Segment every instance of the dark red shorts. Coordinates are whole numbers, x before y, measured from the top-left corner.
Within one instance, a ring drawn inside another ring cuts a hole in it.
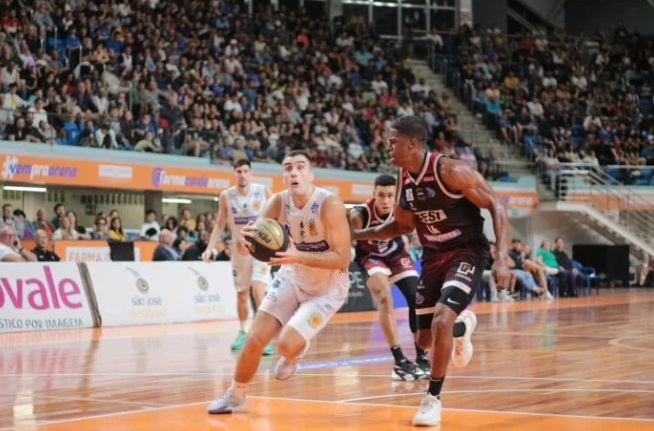
[[[489,259],[488,248],[483,246],[464,248],[446,252],[435,253],[425,250],[422,257],[422,270],[416,296],[416,312],[418,320],[418,329],[428,329],[431,325],[435,306],[439,302],[449,307],[458,315],[469,305],[476,293]]]
[[[403,249],[386,257],[382,257],[369,255],[361,259],[361,263],[365,268],[369,276],[379,273],[385,274],[389,277],[389,281],[393,284],[402,279],[409,277],[419,277],[415,268],[411,257],[407,251]]]

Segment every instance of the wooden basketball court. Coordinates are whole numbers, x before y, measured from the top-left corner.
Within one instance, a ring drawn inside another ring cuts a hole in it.
[[[237,323],[228,322],[0,335],[0,430],[76,431],[173,430],[285,431],[358,430],[399,430],[411,428],[412,417],[426,389],[426,383],[392,382],[390,376],[392,360],[374,313],[339,314],[312,345],[298,374],[284,383],[272,379],[270,370],[277,358],[264,358],[260,372],[251,386],[247,412],[230,416],[210,416],[205,413],[206,405],[229,385],[236,356],[228,348],[236,333]],[[510,304],[474,304],[480,322],[474,337],[475,355],[466,370],[451,369],[444,388],[443,431],[501,430],[514,431],[565,430],[621,431],[654,430],[654,292],[642,290],[618,290],[596,297]],[[404,309],[398,312],[405,353],[414,356]]]

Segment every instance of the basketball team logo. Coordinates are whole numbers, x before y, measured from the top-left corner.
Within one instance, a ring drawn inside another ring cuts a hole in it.
[[[193,273],[197,278],[196,279],[196,284],[199,289],[203,291],[207,291],[209,287],[209,283],[207,279],[196,270],[191,267],[186,268]]]
[[[148,293],[149,289],[149,285],[145,279],[139,276],[136,280],[136,284],[137,288],[141,293],[146,294]]]
[[[149,292],[150,288],[150,287],[147,281],[142,277],[140,275],[137,271],[131,268],[127,267],[126,270],[130,272],[134,276],[136,280],[135,281],[136,287],[139,292],[143,294],[147,294]]]
[[[253,210],[255,211],[259,211],[261,207],[261,203],[259,201],[255,201],[253,204]]]
[[[317,328],[321,325],[323,320],[321,315],[317,313],[312,313],[314,314],[311,314],[308,320],[309,325],[313,328]]]
[[[318,235],[318,231],[315,219],[311,218],[309,222],[309,232],[311,236],[316,236]]]
[[[475,266],[470,264],[470,263],[465,262],[461,262],[457,271],[457,273],[465,275],[469,275],[474,273],[475,271]]]

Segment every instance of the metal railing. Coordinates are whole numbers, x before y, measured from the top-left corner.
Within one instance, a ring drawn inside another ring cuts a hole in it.
[[[616,179],[605,172],[603,168],[584,164],[562,164],[557,172],[549,171],[549,175],[555,175],[555,193],[558,200],[563,201],[584,202],[611,219],[643,241],[654,246],[654,212],[650,210],[654,205],[654,201],[647,200],[642,193],[626,186]]]

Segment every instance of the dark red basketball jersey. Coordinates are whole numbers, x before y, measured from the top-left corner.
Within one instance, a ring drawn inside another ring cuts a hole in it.
[[[416,231],[424,250],[440,252],[450,251],[454,248],[484,245],[488,242],[483,233],[484,220],[478,207],[462,195],[447,190],[439,175],[439,161],[443,155],[427,152],[422,170],[416,178],[402,168],[399,175],[400,185],[398,195],[398,202],[402,208],[414,214]]]
[[[404,243],[401,237],[388,240],[380,240],[358,241],[356,247],[356,252],[357,260],[369,256],[385,257],[403,249]],[[392,212],[385,216],[378,215],[375,209],[375,199],[371,198],[363,204],[355,206],[355,210],[359,211],[363,215],[364,228],[374,227],[385,223],[389,218],[393,216]]]

